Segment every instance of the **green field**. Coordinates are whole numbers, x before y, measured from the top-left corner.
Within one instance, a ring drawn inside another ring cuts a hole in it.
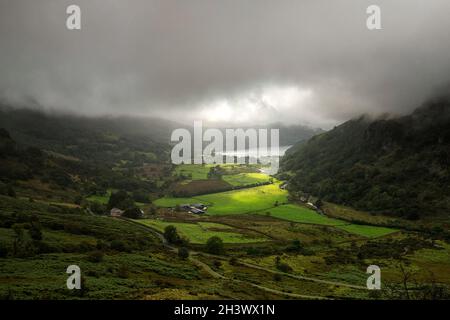
[[[111,189],[108,189],[105,195],[92,195],[86,198],[86,200],[93,202],[96,202],[105,205],[107,204],[111,195],[111,193],[115,190]]]
[[[314,224],[334,226],[347,224],[347,222],[340,220],[329,218],[314,211],[310,209],[296,205],[290,204],[272,208],[266,212],[270,212],[270,216],[277,218],[291,221],[301,223]],[[258,213],[265,214],[266,211]]]
[[[278,182],[273,184],[246,189],[242,189],[212,194],[203,195],[192,198],[173,198],[167,197],[159,199],[154,202],[157,206],[166,207],[176,206],[176,204],[193,203],[203,203],[209,205],[208,214],[216,215],[237,214],[248,213],[261,210],[268,209],[274,206],[276,201],[280,204],[287,202],[287,192],[279,188]]]
[[[205,165],[188,164],[184,164],[176,166],[175,173],[177,174],[181,174],[185,176],[189,176],[190,181],[191,180],[200,180],[207,179],[207,175],[211,167],[211,165]]]
[[[323,225],[336,227],[341,230],[358,235],[371,238],[383,236],[398,231],[398,230],[390,228],[366,225],[351,224],[343,220],[336,219],[327,217],[307,208],[291,204],[271,208],[270,210],[258,212],[258,213],[263,214],[270,213],[270,216],[281,219],[299,223]]]
[[[351,233],[370,238],[380,237],[386,235],[399,231],[391,228],[365,225],[352,224],[348,224],[346,225],[338,226],[336,227],[340,229]]]
[[[225,225],[216,223],[204,222],[193,223],[173,222],[169,222],[151,219],[146,219],[144,220],[135,220],[135,221],[145,225],[153,227],[163,233],[165,226],[171,225],[176,227],[179,234],[189,239],[190,243],[197,244],[205,244],[210,237],[217,236],[221,238],[224,243],[251,243],[267,241],[267,238],[256,237],[252,237],[239,233],[234,232],[232,227]]]
[[[99,203],[103,205],[107,205],[112,192],[116,191],[112,189],[108,189],[106,194],[104,195],[92,195],[86,198],[86,200]],[[147,205],[146,203],[139,202],[135,202],[135,205],[141,208]]]
[[[230,184],[234,186],[242,186],[254,184],[259,183],[264,183],[269,181],[271,177],[266,174],[262,173],[239,173],[241,174],[231,175],[225,175],[223,176],[223,180]]]
[[[163,207],[175,207],[176,205],[189,204],[198,203],[202,203],[206,205],[210,205],[210,203],[204,201],[198,198],[201,196],[198,197],[194,197],[190,198],[182,197],[178,198],[172,197],[165,197],[158,199],[153,202],[156,206]]]

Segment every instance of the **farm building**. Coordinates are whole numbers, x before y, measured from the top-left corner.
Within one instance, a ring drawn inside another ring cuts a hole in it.
[[[113,208],[112,210],[111,208],[110,215],[112,217],[118,217],[122,216],[123,212],[123,211],[117,208]]]
[[[206,205],[199,203],[195,204],[192,204],[191,207],[198,209],[203,210],[207,208]]]
[[[191,209],[191,205],[187,204],[181,204],[180,207],[183,211],[184,210],[189,211]]]
[[[200,209],[194,208],[190,208],[192,209],[188,212],[195,214],[203,214],[206,212]]]

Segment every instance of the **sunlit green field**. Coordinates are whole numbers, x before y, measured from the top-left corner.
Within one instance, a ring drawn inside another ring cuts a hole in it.
[[[225,175],[223,176],[223,180],[234,186],[242,186],[254,184],[267,182],[270,180],[270,176],[266,174],[262,173],[239,173],[241,174],[231,175]]]
[[[273,184],[246,189],[242,189],[212,194],[203,195],[192,198],[173,198],[167,197],[159,199],[154,202],[157,206],[166,207],[176,206],[176,204],[193,203],[198,203],[198,202],[209,205],[207,213],[214,215],[237,214],[248,213],[271,208],[277,203],[282,204],[287,202],[287,192],[279,188],[278,182]]]
[[[395,229],[384,227],[365,225],[351,224],[343,220],[336,219],[325,216],[307,208],[292,204],[288,204],[272,208],[270,210],[259,212],[257,213],[266,214],[269,212],[270,216],[281,219],[299,223],[325,225],[336,227],[347,232],[369,238],[382,236],[399,231]]]
[[[152,219],[146,219],[144,220],[135,220],[138,222],[145,225],[153,227],[163,233],[165,226],[171,225],[176,227],[179,234],[189,239],[190,243],[197,244],[205,244],[210,237],[217,236],[221,238],[224,243],[252,243],[266,241],[269,239],[258,237],[250,237],[250,236],[235,232],[236,229],[226,225],[216,223],[204,222],[193,223],[173,222],[169,222]]]
[[[207,179],[207,175],[212,165],[206,165],[186,164],[181,164],[183,165],[178,165],[175,170],[176,174],[181,174],[185,176],[189,176],[189,178],[187,179],[196,180],[200,180]]]

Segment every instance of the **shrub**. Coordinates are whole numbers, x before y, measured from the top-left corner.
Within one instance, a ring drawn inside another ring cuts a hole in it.
[[[170,225],[164,228],[164,236],[169,243],[178,243],[180,240],[180,236],[178,235],[176,227]]]
[[[121,240],[113,240],[110,245],[111,249],[114,250],[122,252],[129,252],[130,250],[130,248],[127,243]]]
[[[216,236],[213,236],[207,240],[206,247],[206,251],[212,254],[216,254],[219,255],[224,253],[224,247],[222,239]]]
[[[88,254],[87,259],[87,260],[91,262],[98,263],[102,261],[104,256],[103,252],[99,250],[95,251],[94,251]]]
[[[128,278],[129,276],[129,267],[123,264],[121,265],[120,265],[117,271],[117,276],[121,278]]]
[[[28,231],[29,234],[32,239],[35,240],[39,241],[43,238],[40,224],[35,222],[33,224],[32,222]]]
[[[187,248],[186,247],[182,247],[178,249],[178,255],[180,258],[184,260],[188,258],[189,256],[189,252]]]
[[[123,212],[122,216],[132,219],[138,219],[142,218],[143,214],[141,210],[142,209],[136,208],[138,207],[135,207],[127,209]]]
[[[3,258],[7,256],[8,254],[8,247],[2,243],[0,243],[0,258]]]
[[[274,274],[273,276],[273,280],[278,282],[282,280],[282,278],[280,274]]]
[[[287,273],[292,272],[292,268],[287,264],[283,262],[279,262],[276,266],[278,270],[282,271],[280,272],[284,272]]]

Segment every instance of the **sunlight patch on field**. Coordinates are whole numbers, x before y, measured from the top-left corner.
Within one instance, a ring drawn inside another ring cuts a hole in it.
[[[280,204],[287,202],[287,191],[280,189],[278,183],[257,187],[230,191],[204,195],[197,196],[192,198],[180,198],[164,197],[153,202],[158,206],[165,207],[172,207],[178,204],[201,203],[208,205],[207,213],[214,215],[239,214],[268,209],[274,206],[277,201]]]
[[[254,184],[259,183],[264,183],[269,181],[270,180],[270,176],[266,174],[262,173],[239,173],[241,174],[231,175],[225,175],[223,176],[223,180],[234,186],[242,186]]]

